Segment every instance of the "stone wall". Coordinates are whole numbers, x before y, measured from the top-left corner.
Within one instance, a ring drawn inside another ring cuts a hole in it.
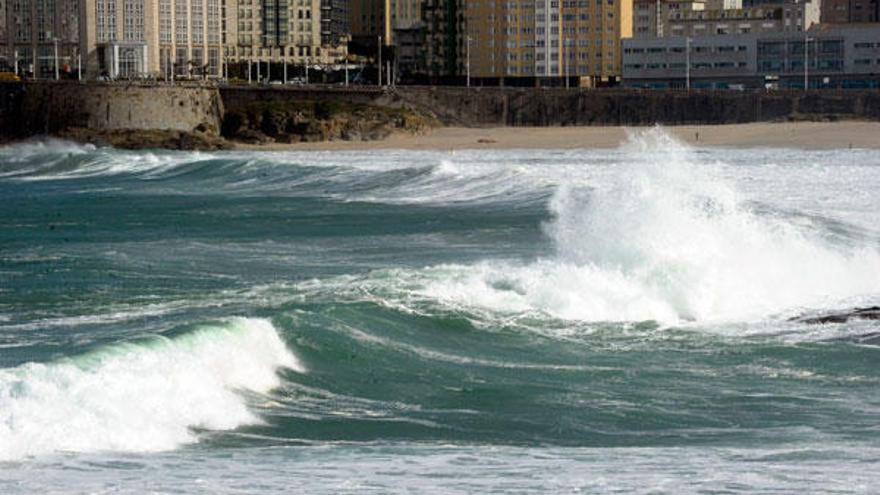
[[[322,101],[393,108],[408,108],[435,117],[445,125],[478,126],[561,126],[723,124],[800,119],[855,119],[880,120],[880,91],[776,91],[772,92],[603,90],[542,88],[399,87],[382,89],[368,86],[348,87],[235,87],[139,85],[63,82],[0,83],[0,138],[10,139],[40,134],[61,134],[68,128],[89,128],[104,131],[125,130],[163,130],[179,132],[200,131],[200,135],[217,137],[225,116],[240,112],[258,102]]]
[[[880,120],[880,91],[776,91],[772,92],[700,91],[577,90],[530,88],[496,88],[402,87],[392,91],[401,103],[431,111],[444,123],[475,126],[545,126],[725,124],[796,119],[857,119]]]
[[[33,135],[38,134],[55,134],[69,128],[86,128],[105,131],[124,130],[149,130],[192,131],[198,128],[210,134],[218,134],[223,113],[222,102],[215,88],[196,86],[133,85],[65,82],[42,82],[22,84],[3,84],[0,111],[6,133]]]

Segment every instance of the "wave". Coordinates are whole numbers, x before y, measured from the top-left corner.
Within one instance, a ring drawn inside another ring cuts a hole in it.
[[[645,294],[644,301],[660,298],[680,319],[701,321],[753,318],[798,307],[810,307],[866,293],[880,293],[880,253],[871,244],[842,246],[831,244],[821,232],[806,229],[783,218],[756,214],[732,185],[718,176],[711,166],[699,166],[690,149],[657,129],[632,137],[626,148],[633,158],[621,166],[612,186],[592,192],[586,197],[573,188],[561,188],[551,204],[556,219],[546,227],[556,247],[559,262],[598,271],[619,280],[614,287],[638,287]],[[646,307],[645,317],[653,312]]]
[[[571,321],[658,321],[664,323],[747,321],[808,308],[827,307],[862,296],[871,300],[880,295],[880,253],[870,237],[856,236],[842,240],[821,230],[821,224],[793,221],[790,217],[763,214],[722,175],[719,165],[702,163],[695,151],[656,128],[633,135],[621,149],[622,158],[603,183],[559,185],[549,204],[552,219],[543,226],[556,254],[532,262],[488,261],[472,265],[452,264],[413,270],[378,271],[360,280],[345,280],[354,297],[367,293],[387,304],[409,309],[432,300],[447,308],[502,314],[542,314]]]
[[[279,385],[278,368],[283,366],[303,373],[304,368],[286,347],[269,321],[250,318],[235,318],[224,322],[206,325],[172,338],[157,337],[145,342],[115,344],[90,353],[46,364],[31,363],[0,371],[0,462],[59,451],[162,451],[196,441],[197,436],[193,429],[226,430],[261,421],[249,409],[240,391],[263,393]]]
[[[331,154],[316,152],[211,152],[131,151],[82,145],[56,140],[22,143],[0,148],[0,179],[19,181],[54,181],[108,178],[138,181],[140,187],[161,188],[164,193],[200,193],[270,194],[278,196],[319,196],[342,202],[360,202],[394,204],[426,204],[500,201],[511,203],[546,194],[549,183],[535,178],[529,170],[472,153],[444,156],[434,152],[342,152]]]

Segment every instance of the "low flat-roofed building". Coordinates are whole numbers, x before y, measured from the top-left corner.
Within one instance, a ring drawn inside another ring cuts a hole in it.
[[[804,88],[805,54],[810,88],[859,88],[880,87],[880,25],[821,26],[803,33],[768,33],[644,39],[629,39],[623,41],[623,83],[625,87],[642,88],[685,88],[689,81],[692,89],[800,88]]]
[[[635,0],[633,17],[634,37],[640,38],[690,36],[699,36],[779,32],[800,32],[819,22],[820,16],[820,0],[769,0],[717,2],[698,0],[679,1],[661,0]]]
[[[821,22],[826,23],[851,23],[874,22],[880,22],[880,0],[823,0],[821,16]]]

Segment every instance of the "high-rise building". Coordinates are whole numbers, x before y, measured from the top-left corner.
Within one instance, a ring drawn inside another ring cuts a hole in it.
[[[7,36],[8,31],[7,20],[7,0],[0,0],[0,70],[6,70],[11,67],[13,67],[13,62],[9,56],[9,42]]]
[[[0,0],[0,66],[18,66],[20,73],[42,78],[54,77],[57,63],[59,73],[72,73],[81,66],[86,78],[162,77],[217,77],[223,75],[224,63],[250,61],[303,63],[308,61],[325,64],[337,61],[346,56],[347,0]]]
[[[425,29],[426,70],[431,77],[435,78],[463,76],[466,72],[467,52],[467,34],[465,12],[465,0],[425,0],[422,6],[422,16]]]
[[[346,44],[349,39],[351,31],[350,24],[349,0],[321,0],[321,45],[329,47],[338,47]]]
[[[340,61],[346,56],[346,33],[341,31],[346,26],[337,17],[335,22],[331,13],[324,13],[322,6],[328,5],[327,0],[238,0],[234,3],[228,0],[227,11],[234,8],[235,14],[227,14],[227,24],[236,26],[228,29],[227,59],[231,62],[266,62],[300,64],[310,63],[328,64]],[[326,15],[330,21],[325,22]]]
[[[390,45],[394,43],[394,30],[399,29],[409,30],[422,23],[422,0],[352,0],[349,7],[350,17],[350,29],[354,38],[372,38],[383,37],[383,44]]]
[[[56,68],[59,75],[70,72],[76,63],[78,53],[79,31],[78,0],[0,0],[0,20],[2,24],[0,31],[0,64],[12,66],[18,65],[20,72],[37,78],[55,78]]]
[[[588,85],[616,80],[620,74],[620,40],[632,36],[632,0],[525,0],[501,2],[485,0],[476,0],[465,4],[465,62],[472,78],[533,78],[537,79],[575,77]]]
[[[223,37],[221,17],[223,0],[80,0],[82,50],[85,56],[84,67],[88,77],[141,77],[149,75],[160,77],[207,75],[218,76],[221,72]]]

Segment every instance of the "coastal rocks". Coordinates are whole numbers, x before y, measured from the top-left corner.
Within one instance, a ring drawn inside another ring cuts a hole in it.
[[[851,320],[880,320],[880,306],[873,306],[864,308],[856,308],[852,310],[843,312],[833,313],[812,317],[799,317],[793,318],[790,320],[810,324],[818,324],[845,323]]]
[[[58,137],[84,143],[89,143],[101,146],[109,146],[126,149],[165,149],[188,150],[213,150],[228,149],[232,147],[230,143],[222,138],[207,132],[201,132],[197,130],[191,132],[174,130],[145,130],[123,129],[112,130],[104,129],[93,129],[78,127],[72,127],[60,131],[56,133]]]
[[[437,124],[432,119],[410,110],[398,109],[328,100],[305,100],[292,99],[280,101],[255,101],[242,108],[229,109],[224,116],[220,132],[226,139],[253,144],[272,142],[290,143],[303,142],[318,142],[338,140],[353,141],[371,141],[385,139],[394,132],[423,133]]]

